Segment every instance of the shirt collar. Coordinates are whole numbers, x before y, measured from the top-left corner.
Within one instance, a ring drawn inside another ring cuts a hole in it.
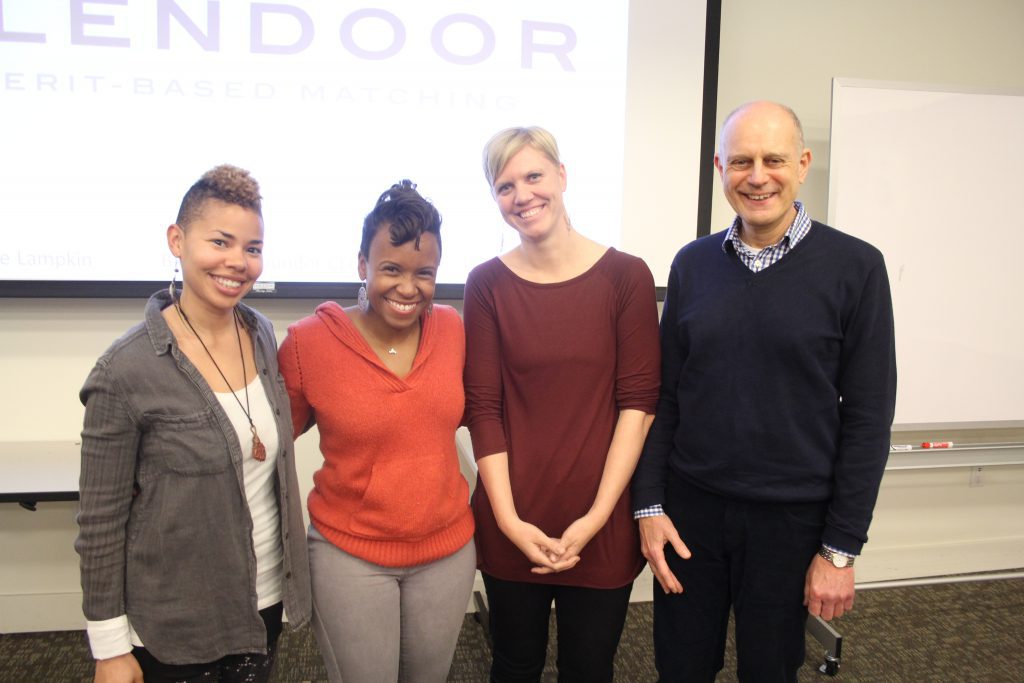
[[[801,201],[794,201],[794,207],[797,211],[797,215],[778,244],[788,241],[788,247],[791,249],[808,234],[811,226],[811,221]],[[739,250],[744,246],[739,236],[740,235],[741,217],[737,216],[726,232],[722,245],[723,251],[727,251],[726,246],[731,243],[734,249]]]
[[[157,292],[150,297],[145,308],[145,326],[152,344],[157,355],[163,355],[169,350],[174,342],[173,334],[162,315],[162,309],[171,304],[172,300],[168,291],[164,289]]]
[[[147,302],[145,309],[145,326],[152,344],[157,355],[162,355],[168,352],[176,343],[174,336],[162,315],[162,309],[174,304],[168,289],[162,289],[151,296]],[[242,322],[255,338],[258,331],[257,322],[254,312],[244,304],[239,303],[237,308]]]

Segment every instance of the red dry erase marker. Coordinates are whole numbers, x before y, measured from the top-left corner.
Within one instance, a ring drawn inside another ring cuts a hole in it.
[[[955,444],[951,441],[942,441],[940,442],[924,442],[921,444],[921,448],[951,448]]]

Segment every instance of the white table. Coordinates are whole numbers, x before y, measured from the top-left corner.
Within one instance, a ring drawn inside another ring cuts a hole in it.
[[[80,442],[72,441],[0,441],[0,502],[15,502],[32,511],[38,501],[73,501],[79,499]]]

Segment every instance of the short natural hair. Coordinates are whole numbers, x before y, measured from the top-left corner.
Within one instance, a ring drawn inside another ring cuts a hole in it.
[[[387,227],[390,241],[393,246],[398,246],[414,240],[416,250],[420,248],[420,238],[423,233],[430,233],[435,236],[440,254],[441,242],[440,228],[442,220],[440,214],[430,201],[421,196],[416,189],[416,184],[410,180],[403,179],[381,194],[374,208],[364,219],[360,251],[364,257],[368,257],[371,243],[379,230]]]
[[[718,142],[718,150],[720,154],[724,145],[724,136],[728,125],[735,116],[743,112],[754,105],[761,104],[770,104],[786,113],[791,119],[795,127],[799,148],[802,151],[805,147],[804,133],[800,120],[792,108],[780,103],[767,101],[760,102],[758,101],[752,101],[739,106],[728,114],[723,121],[720,130]]]
[[[182,228],[186,228],[201,215],[205,202],[211,199],[238,206],[252,211],[261,217],[261,197],[258,183],[246,170],[224,163],[208,171],[188,189],[181,202],[176,221]]]
[[[561,164],[557,142],[552,134],[541,127],[516,127],[504,129],[493,136],[486,144],[483,151],[483,168],[488,183],[492,188],[496,179],[510,159],[524,147],[528,145],[533,147],[542,153],[557,166]]]

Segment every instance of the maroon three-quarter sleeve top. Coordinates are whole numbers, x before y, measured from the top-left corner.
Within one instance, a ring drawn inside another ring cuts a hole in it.
[[[642,260],[610,248],[588,271],[567,281],[548,284],[532,283],[517,276],[496,257],[474,269],[466,282],[464,312],[467,342],[465,381],[468,423],[477,460],[507,450],[513,499],[519,516],[555,539],[588,510],[596,497],[619,411],[633,408],[652,415],[658,398],[660,355],[656,301],[652,274]],[[484,486],[478,486],[473,497],[479,569],[500,579],[605,588],[624,587],[643,569],[637,526],[632,519],[628,486],[606,524],[582,551],[580,564],[568,571],[549,575],[531,574],[531,562],[499,531]]]

